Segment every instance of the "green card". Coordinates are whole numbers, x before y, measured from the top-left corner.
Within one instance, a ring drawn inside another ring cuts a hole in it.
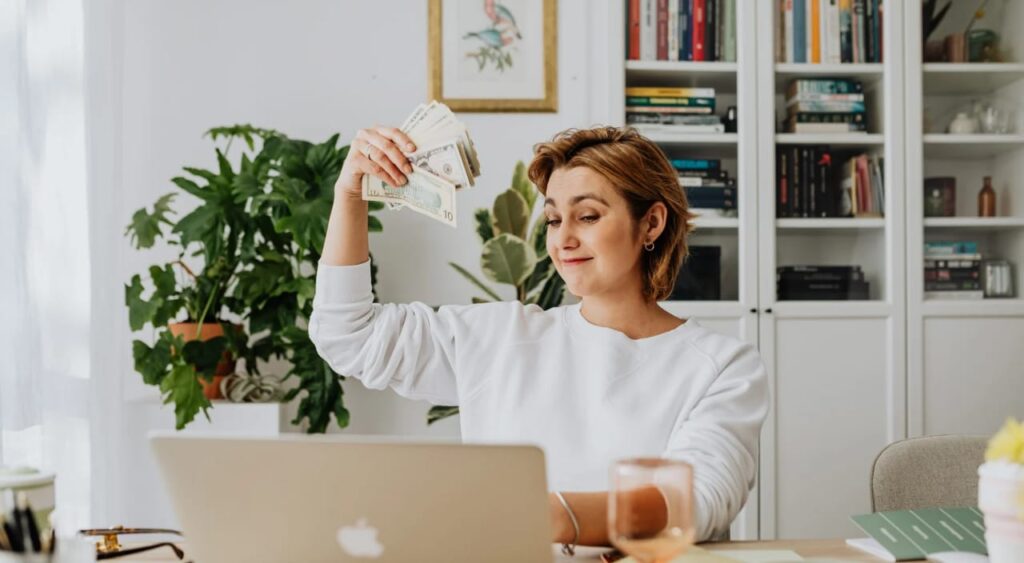
[[[854,522],[893,555],[897,561],[923,559],[929,554],[938,552],[961,551],[987,555],[984,534],[985,529],[982,515],[978,509],[973,507],[957,507],[882,512],[851,517]]]

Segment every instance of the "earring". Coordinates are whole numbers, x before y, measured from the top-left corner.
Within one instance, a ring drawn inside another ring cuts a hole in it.
[[[653,241],[649,241],[644,243],[644,249],[649,252],[654,250],[655,246],[655,245]]]

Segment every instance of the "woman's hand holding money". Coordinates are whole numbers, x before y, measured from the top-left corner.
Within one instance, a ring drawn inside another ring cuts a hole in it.
[[[367,173],[395,187],[407,184],[406,174],[412,173],[413,168],[405,154],[415,151],[416,147],[412,140],[399,129],[391,127],[374,127],[359,130],[350,146],[349,152],[335,185],[336,196],[342,195],[357,200],[362,200],[362,177]]]

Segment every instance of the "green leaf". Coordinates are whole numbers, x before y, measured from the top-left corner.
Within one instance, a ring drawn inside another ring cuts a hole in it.
[[[368,209],[370,213],[375,212],[383,210],[385,208],[385,204],[383,202],[373,201],[368,202]]]
[[[194,419],[196,415],[201,409],[208,418],[207,409],[212,406],[210,402],[204,395],[195,370],[191,365],[183,364],[177,364],[162,381],[160,387],[164,397],[164,403],[175,403],[176,429],[181,430]]]
[[[220,211],[216,206],[209,204],[203,204],[181,219],[173,229],[173,232],[178,233],[181,238],[182,245],[186,246],[193,242],[202,240],[215,233],[221,226],[221,216]]]
[[[484,245],[481,260],[481,269],[486,277],[494,282],[509,284],[517,287],[523,284],[531,273],[537,260],[536,255],[532,248],[521,239],[507,233],[499,235]]]
[[[493,218],[490,210],[485,208],[476,209],[474,216],[476,223],[476,231],[481,240],[481,243],[486,243],[495,236]]]
[[[170,340],[163,336],[168,333],[164,331],[152,348],[142,341],[138,340],[133,340],[133,356],[135,370],[142,375],[144,383],[151,385],[160,385],[163,379],[169,371],[172,356]]]
[[[194,182],[183,177],[174,177],[171,181],[185,191],[203,200],[207,200],[213,196],[210,190],[201,188]]]
[[[475,297],[471,297],[471,301],[474,305],[475,304],[493,303],[493,301],[477,297],[473,296]]]
[[[518,161],[515,167],[513,175],[511,188],[519,193],[527,204],[527,209],[532,211],[536,201],[538,194],[537,190],[528,178],[527,169],[523,161]]]
[[[368,232],[383,232],[383,226],[380,220],[376,217],[372,215],[368,215]]]
[[[449,262],[449,265],[473,284],[484,292],[496,301],[502,301],[501,297],[494,291],[488,287],[469,272],[455,263]]]
[[[550,258],[546,256],[542,259],[537,261],[532,271],[523,288],[525,293],[530,293],[548,278],[554,267]]]
[[[529,209],[524,199],[517,191],[510,189],[496,197],[493,208],[494,222],[494,229],[496,233],[504,233],[514,235],[522,239],[526,239],[529,219]]]
[[[192,365],[198,373],[208,380],[211,380],[218,364],[222,357],[227,345],[227,339],[222,335],[205,341],[193,340],[186,342],[182,350],[182,356],[186,362]]]
[[[551,275],[545,283],[537,299],[536,303],[543,309],[547,310],[561,305],[564,298],[565,283],[556,271],[552,271]]]
[[[219,170],[220,175],[230,183],[233,179],[235,174],[230,163],[220,149],[215,149],[217,157]]]
[[[125,301],[126,305],[129,309],[129,324],[132,331],[136,331],[141,330],[146,323],[152,321],[156,313],[160,308],[162,304],[162,299],[158,297],[154,297],[149,301],[142,299],[141,295],[144,290],[139,274],[132,277],[130,285],[125,285]]]
[[[148,213],[145,208],[137,210],[133,215],[131,223],[126,228],[125,235],[130,236],[131,243],[138,249],[143,249],[152,247],[157,237],[162,236],[161,224],[173,225],[166,215],[174,213],[169,207],[176,194],[170,193],[160,197],[154,205],[152,213]]]
[[[537,219],[531,231],[529,242],[534,249],[539,259],[542,259],[548,256],[546,245],[546,237],[548,228],[547,223],[547,217],[542,214]]]
[[[433,406],[428,412],[428,420],[427,418],[428,426],[446,418],[459,414],[459,406]]]

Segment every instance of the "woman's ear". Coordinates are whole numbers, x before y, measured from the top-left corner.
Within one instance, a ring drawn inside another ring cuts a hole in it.
[[[642,235],[644,243],[656,241],[665,229],[667,220],[668,209],[663,202],[659,201],[652,204],[646,213],[644,219],[641,224],[642,228]]]

